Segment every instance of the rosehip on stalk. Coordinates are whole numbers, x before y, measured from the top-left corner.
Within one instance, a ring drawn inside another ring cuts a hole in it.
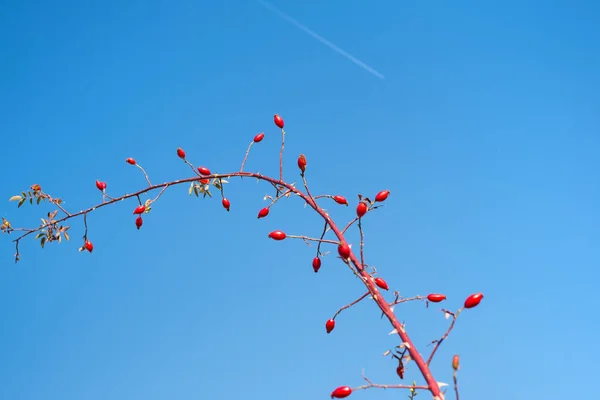
[[[210,180],[208,179],[201,179],[199,180],[200,182],[201,183],[205,185],[210,183]]]
[[[368,207],[366,203],[364,202],[360,202],[357,207],[356,212],[358,217],[361,218],[365,215],[368,210]]]
[[[306,155],[302,154],[298,157],[297,163],[300,170],[304,173],[307,165],[307,161],[305,156]]]
[[[106,182],[103,182],[96,180],[95,185],[96,183],[96,187],[101,191],[103,191],[105,190],[107,186]]]
[[[273,231],[269,233],[268,237],[272,239],[278,241],[283,240],[286,238],[286,234],[284,232],[280,231]]]
[[[464,306],[466,308],[471,308],[475,307],[480,303],[483,298],[483,293],[479,292],[480,293],[473,294],[468,297],[465,301]]]
[[[334,330],[335,326],[335,321],[334,319],[330,319],[326,321],[325,328],[326,326],[326,331],[328,334]]]
[[[321,261],[319,257],[318,256],[314,258],[312,262],[312,266],[315,273],[317,273],[321,266]]]
[[[459,367],[459,355],[454,355],[452,361],[452,366],[455,372],[456,371],[457,371]]]
[[[348,244],[344,243],[343,243],[338,246],[338,253],[342,259],[346,260],[347,259],[350,257],[351,250]]]
[[[177,148],[177,155],[179,158],[184,159],[186,158],[186,154],[184,150],[180,148]]]
[[[376,277],[374,281],[376,285],[380,288],[385,290],[389,290],[389,288],[387,282],[383,279],[379,277]]]
[[[141,214],[145,212],[146,208],[144,205],[139,205],[134,209],[133,214]]]
[[[143,220],[141,216],[138,216],[135,221],[135,224],[138,230],[140,229],[143,223]]]
[[[266,207],[259,210],[258,215],[258,219],[266,217],[269,213],[269,208]]]
[[[404,367],[403,365],[399,365],[396,370],[398,376],[402,379],[404,378]]]
[[[284,120],[277,114],[275,114],[274,117],[274,122],[277,127],[281,129],[285,128],[284,127]]]
[[[91,253],[93,252],[94,247],[91,241],[86,240],[84,246],[87,251]]]
[[[132,165],[136,165],[136,163],[135,159],[131,158],[127,158],[126,161],[128,164]]]
[[[198,172],[202,175],[211,175],[211,173],[209,169],[205,167],[198,167]]]
[[[260,133],[256,135],[255,136],[253,140],[255,143],[258,143],[262,141],[264,137],[264,133]]]
[[[222,206],[228,211],[230,211],[230,202],[227,198],[223,198],[222,202]]]
[[[427,296],[427,299],[431,302],[437,303],[442,301],[446,299],[446,296],[442,294],[436,294],[432,293]]]
[[[388,197],[390,193],[390,191],[388,190],[383,190],[385,191],[381,191],[376,195],[375,200],[377,202],[381,202],[385,201]]]
[[[337,203],[339,204],[348,206],[348,204],[347,199],[342,196],[336,195],[338,196],[333,196],[333,200]]]
[[[352,392],[351,388],[347,386],[343,386],[336,388],[331,394],[331,398],[345,398],[349,396]]]

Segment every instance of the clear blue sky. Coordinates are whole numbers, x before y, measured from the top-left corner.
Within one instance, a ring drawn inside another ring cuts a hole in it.
[[[277,176],[279,137],[271,116],[278,112],[286,119],[286,177],[299,182],[295,158],[305,152],[313,192],[345,195],[355,203],[358,192],[370,195],[387,188],[393,191],[387,206],[365,218],[367,262],[405,296],[441,292],[448,294],[447,308],[456,309],[470,292],[484,291],[482,306],[465,313],[432,365],[439,381],[451,382],[451,355],[461,354],[460,382],[463,399],[591,398],[597,392],[600,235],[600,5],[593,1],[443,1],[273,0],[273,5],[386,76],[382,81],[253,0],[201,1],[49,1],[7,0],[0,14],[0,130],[3,168],[0,178],[0,214],[17,226],[35,226],[49,206],[19,208],[7,198],[36,183],[64,200],[68,210],[79,210],[101,200],[93,181],[105,179],[113,196],[144,187],[143,176],[123,159],[135,156],[156,183],[192,174],[174,153],[178,146],[185,148],[191,161],[219,172],[237,171],[250,138],[265,130],[265,140],[252,151],[246,168]],[[88,220],[95,253],[80,253],[82,220],[73,221],[71,242],[40,249],[32,239],[23,243],[21,264],[13,264],[14,247],[7,236],[0,239],[0,398],[5,400],[326,399],[336,385],[362,385],[361,369],[376,383],[398,383],[393,362],[380,355],[398,342],[373,305],[366,302],[340,315],[335,332],[326,336],[323,324],[338,308],[363,294],[363,288],[336,257],[326,257],[318,275],[310,267],[314,249],[296,241],[273,242],[266,234],[276,228],[292,234],[320,235],[321,222],[295,198],[280,203],[265,220],[255,220],[269,187],[248,179],[227,185],[232,211],[226,214],[218,202],[188,197],[186,187],[174,187],[156,204],[140,232],[133,227],[132,201],[93,213]],[[395,309],[423,353],[430,353],[427,344],[445,331],[447,324],[441,312],[413,304]],[[398,399],[407,393],[372,390],[351,395],[357,399]],[[352,215],[352,209],[331,205],[330,212],[343,225]],[[416,368],[410,367],[406,383],[417,377]]]

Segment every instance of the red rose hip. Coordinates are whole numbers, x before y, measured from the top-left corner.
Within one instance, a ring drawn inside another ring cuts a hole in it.
[[[258,213],[258,219],[266,217],[269,213],[269,208],[265,207],[266,208],[262,208]]]
[[[337,388],[331,393],[331,398],[344,398],[348,397],[352,393],[352,389],[350,387],[346,386],[342,386]]]
[[[338,253],[342,259],[346,260],[347,259],[350,257],[351,250],[348,244],[344,243],[343,243],[338,246]]]
[[[141,214],[145,212],[146,208],[144,205],[140,205],[134,209],[133,214]]]
[[[339,204],[348,206],[348,203],[345,197],[337,195],[338,196],[333,196],[333,200],[337,203]]]
[[[483,298],[483,293],[479,292],[471,295],[465,300],[464,307],[467,308],[473,308],[475,307],[480,303]]]
[[[381,191],[376,195],[375,200],[377,202],[381,202],[385,201],[388,197],[390,193],[390,191],[388,190],[383,190],[385,191]]]
[[[222,206],[228,211],[230,211],[230,202],[227,198],[223,198],[222,202]]]
[[[335,326],[335,321],[334,319],[330,319],[328,320],[327,320],[325,325],[326,329],[326,331],[328,334],[332,332],[334,330]]]
[[[375,284],[380,288],[385,290],[389,290],[389,288],[387,282],[383,279],[379,277],[374,279]]]
[[[284,120],[277,114],[275,114],[274,117],[274,122],[277,127],[281,129],[285,128],[284,127]]]
[[[141,216],[138,216],[135,221],[135,224],[138,230],[142,227],[143,223],[143,220]]]
[[[94,247],[91,241],[86,240],[84,246],[87,251],[91,253],[93,252]]]
[[[286,238],[286,234],[284,232],[280,231],[273,231],[269,233],[268,237],[272,239],[278,241],[283,240]]]
[[[127,158],[126,161],[128,164],[132,165],[136,165],[136,163],[135,159],[131,158]]]
[[[255,143],[258,143],[262,141],[264,137],[264,133],[260,133],[256,135],[255,136],[253,140]]]
[[[96,180],[95,185],[96,183],[96,187],[101,191],[103,191],[105,190],[107,186],[106,182],[103,182]]]
[[[177,148],[177,155],[179,158],[184,159],[186,158],[186,154],[184,150],[180,148]]]
[[[305,156],[306,155],[302,154],[298,157],[297,163],[300,170],[304,173],[307,165],[307,161]]]
[[[211,173],[209,169],[205,167],[198,167],[198,172],[202,175],[211,175]]]
[[[427,299],[431,302],[437,303],[442,301],[446,299],[446,296],[442,294],[438,294],[432,293],[427,296]]]
[[[315,273],[317,273],[321,266],[321,261],[319,257],[318,256],[314,258],[312,262],[312,266]]]
[[[364,202],[360,202],[357,207],[356,212],[358,217],[361,218],[367,213],[368,209],[368,207],[366,203]]]

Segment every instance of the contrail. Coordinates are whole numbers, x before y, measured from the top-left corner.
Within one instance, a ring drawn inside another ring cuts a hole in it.
[[[362,68],[379,78],[384,80],[384,75],[380,73],[373,68],[363,62],[337,46],[319,35],[297,21],[288,15],[279,10],[266,1],[264,0],[255,0],[260,4],[273,12],[283,19],[289,22],[339,54],[343,56]]]

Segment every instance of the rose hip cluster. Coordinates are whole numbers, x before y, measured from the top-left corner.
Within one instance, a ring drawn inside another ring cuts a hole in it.
[[[361,221],[369,212],[381,206],[390,196],[390,189],[378,191],[372,200],[360,196],[355,210],[356,217],[349,225],[358,221],[358,225],[361,230],[361,248],[360,261],[352,251],[351,245],[347,243],[343,235],[345,230],[341,232],[335,228],[333,221],[323,215],[327,224],[335,231],[339,241],[325,241],[322,236],[319,240],[319,245],[316,256],[312,260],[312,268],[315,273],[319,272],[322,266],[322,258],[321,245],[333,244],[337,246],[337,254],[348,266],[354,265],[356,275],[363,279],[369,291],[356,301],[342,308],[331,318],[326,321],[325,328],[327,334],[332,333],[336,327],[336,317],[340,311],[353,305],[370,294],[373,299],[382,296],[380,290],[389,291],[390,287],[384,278],[371,276],[366,270],[367,266],[362,260],[362,234]],[[302,196],[307,202],[320,212],[323,210],[317,207],[315,199],[319,197],[331,198],[338,205],[349,206],[349,201],[342,195],[324,195],[313,198],[309,192],[305,177],[308,165],[307,158],[304,154],[300,154],[297,159],[297,165],[307,192],[305,196],[293,187],[283,182],[281,176],[279,181],[267,179],[277,187],[278,199],[272,199],[271,204],[260,209],[257,215],[257,219],[263,219],[269,216],[271,207],[279,198],[279,187],[287,187],[290,191]],[[225,197],[221,180],[224,175],[213,174],[210,169],[204,166],[195,167],[186,159],[186,152],[180,146],[176,150],[176,155],[193,169],[196,174],[193,181],[193,185],[202,184],[202,190],[209,190],[211,183],[221,191],[221,205],[228,212],[231,208],[231,201]],[[150,204],[157,199],[137,205],[133,211],[135,218],[135,227],[139,230],[144,224],[142,215],[150,212]],[[266,135],[262,132],[255,135],[250,144],[240,171],[236,176],[253,176],[263,180],[265,177],[255,174],[242,173],[243,166],[252,145],[262,142]],[[351,395],[356,390],[365,388],[365,386],[353,389],[348,386],[340,386],[331,392],[331,398],[345,398]],[[460,311],[478,306],[484,297],[483,293],[479,292],[467,297]],[[430,303],[439,303],[447,300],[447,295],[439,293],[432,293],[424,297],[417,296],[415,299],[423,300]],[[271,240],[281,241],[287,238],[307,238],[287,234],[280,230],[273,230],[267,235]],[[103,201],[107,197],[113,201],[117,201],[106,194],[107,186],[106,181],[95,180],[95,186],[102,193]],[[87,237],[87,224],[84,239],[84,243],[80,250],[92,253],[94,247]],[[284,133],[284,120],[280,115],[274,114],[274,124]],[[395,357],[400,361],[396,372],[402,380],[404,375],[404,365],[402,361],[402,354]],[[150,180],[141,166],[132,158],[126,158],[126,163],[141,169],[151,187]],[[388,308],[400,302],[382,303],[378,300],[382,311],[389,312]],[[459,363],[459,356],[455,355],[452,361],[452,366],[456,375]],[[428,384],[435,386],[435,381],[428,381]],[[411,356],[419,357],[418,353],[410,353]],[[452,314],[456,320],[458,313]],[[398,292],[394,292],[398,301]],[[393,324],[395,320],[389,317]],[[281,150],[283,154],[283,141]]]

